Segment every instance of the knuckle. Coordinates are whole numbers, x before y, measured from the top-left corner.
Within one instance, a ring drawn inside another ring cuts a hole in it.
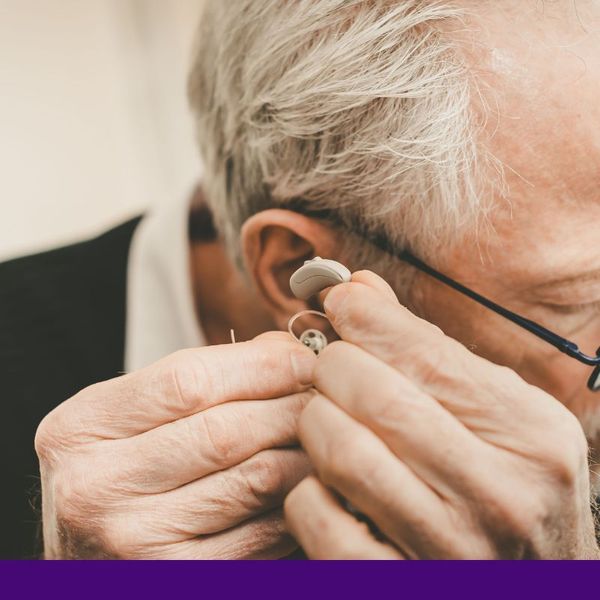
[[[477,393],[482,411],[492,411],[500,416],[508,410],[513,410],[516,401],[520,401],[524,397],[534,396],[538,393],[536,389],[526,383],[514,370],[507,366],[495,364],[491,365],[485,364],[483,372],[476,369],[472,362],[468,361],[462,370],[464,377],[465,384],[472,393]],[[493,386],[488,391],[481,385],[481,375],[486,374],[490,368],[489,376],[494,382]]]
[[[165,391],[165,395],[176,412],[180,414],[190,414],[198,408],[198,396],[200,395],[204,398],[211,397],[211,390],[212,380],[203,364],[202,358],[192,356],[190,350],[181,350],[161,360],[157,384]]]
[[[501,382],[506,394],[512,396],[523,392],[523,388],[528,387],[530,392],[534,392],[537,388],[530,386],[519,376],[515,370],[507,366],[503,365],[494,364],[494,369],[497,375],[497,379]]]
[[[39,424],[36,431],[34,441],[34,447],[37,455],[41,462],[50,463],[54,462],[56,453],[60,448],[60,436],[56,429],[56,420],[53,413],[49,413]]]
[[[52,498],[57,513],[65,524],[69,524],[73,529],[80,530],[87,524],[91,524],[101,513],[100,507],[96,503],[94,499],[98,498],[99,492],[92,483],[89,477],[89,469],[84,468],[71,464],[67,470],[57,474],[52,483]]]
[[[61,458],[60,467],[49,477],[44,479],[43,484],[44,501],[48,508],[56,531],[62,557],[90,559],[107,558],[134,558],[145,536],[127,537],[128,527],[135,526],[139,519],[129,517],[118,523],[120,511],[124,506],[122,497],[114,486],[110,476],[106,477],[105,460],[98,456],[85,453],[77,456],[71,454]],[[97,465],[96,469],[89,469],[92,464]]]
[[[549,507],[542,497],[531,492],[527,494],[520,494],[517,500],[514,496],[495,503],[494,508],[495,524],[503,534],[502,538],[514,544],[518,548],[527,548],[534,540],[539,539],[540,530],[544,527],[547,522],[549,514]]]
[[[425,329],[430,337],[432,341],[440,341],[444,339],[452,339],[447,337],[444,331],[438,326],[424,319],[419,318],[419,323],[424,326]]]
[[[563,490],[573,488],[579,484],[583,478],[588,478],[588,444],[580,423],[575,415],[562,406],[558,406],[559,410],[548,425],[548,428],[541,432],[537,442],[536,455],[536,461],[541,467],[553,486]]]
[[[439,412],[429,396],[416,387],[409,381],[398,375],[396,379],[396,384],[393,389],[382,390],[369,404],[361,407],[365,412],[367,417],[371,423],[376,424],[381,431],[387,432],[395,436],[411,423],[421,423],[440,419]]]
[[[258,508],[265,508],[281,507],[288,491],[309,472],[310,468],[305,454],[298,450],[290,450],[277,449],[263,451],[241,464],[231,475],[234,479],[229,481],[227,485],[229,493],[233,489],[235,501],[240,504],[247,511],[254,511]]]
[[[387,429],[394,428],[399,422],[414,421],[418,422],[421,418],[429,416],[430,411],[428,406],[421,395],[411,390],[403,391],[399,393],[382,393],[377,397],[375,418],[379,424]]]
[[[511,556],[516,558],[535,554],[535,545],[537,541],[544,538],[544,532],[551,521],[553,509],[551,498],[544,487],[536,484],[530,484],[517,491],[513,485],[508,487],[495,485],[481,492],[476,500],[478,508],[473,506],[474,514],[480,514],[484,528],[491,532],[490,539],[495,540],[495,551],[506,557]]]
[[[578,457],[572,452],[565,452],[564,454],[554,457],[547,466],[547,470],[554,484],[564,488],[570,489],[575,487],[579,480],[579,473],[580,473]]]
[[[552,454],[549,455],[544,466],[554,485],[558,485],[562,488],[570,489],[575,487],[579,483],[582,474],[587,473],[587,443],[584,436],[582,442],[579,438],[564,439],[559,448],[554,448]]]
[[[225,466],[230,465],[236,452],[236,447],[239,442],[239,437],[240,429],[232,427],[231,419],[226,418],[222,411],[216,410],[209,410],[202,414],[200,421],[201,426],[200,431],[208,445],[207,452],[215,463]],[[190,436],[197,436],[196,429],[194,426],[194,431],[190,432]]]
[[[425,384],[432,384],[450,386],[457,380],[456,363],[456,358],[450,360],[448,349],[447,342],[443,337],[431,339],[431,336],[426,336],[412,342],[403,352],[402,364],[410,364],[416,373],[420,381]]]
[[[96,396],[109,382],[100,382],[88,386],[55,408],[44,417],[38,425],[34,439],[34,448],[39,459],[46,463],[56,463],[57,455],[81,440],[82,429],[80,422],[74,409],[78,404]]]
[[[258,454],[241,471],[243,491],[243,496],[251,499],[251,503],[260,506],[272,506],[281,500],[285,477],[284,476],[281,462],[274,452],[266,451]]]
[[[56,508],[58,529],[64,552],[67,556],[81,558],[145,558],[145,547],[150,533],[141,531],[141,519],[120,511],[125,507],[109,497],[106,490],[99,489],[96,481],[88,476],[83,466],[71,469],[68,478],[64,475],[56,480],[53,489],[53,497]]]

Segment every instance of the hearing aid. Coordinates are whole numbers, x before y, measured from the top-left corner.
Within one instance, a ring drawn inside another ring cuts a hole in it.
[[[303,331],[299,337],[294,332],[293,327],[296,320],[307,315],[315,315],[327,320],[327,316],[322,312],[315,310],[304,310],[292,316],[288,322],[288,331],[291,337],[296,341],[306,346],[314,352],[318,357],[321,352],[327,346],[328,342],[327,338],[324,333],[317,329],[311,328]]]
[[[342,283],[351,281],[351,273],[345,266],[338,262],[330,259],[324,259],[319,256],[304,262],[303,266],[294,272],[290,279],[290,287],[293,294],[299,299],[305,300],[328,287]]]
[[[305,300],[331,286],[351,281],[351,273],[345,266],[334,260],[316,257],[311,260],[305,261],[304,265],[294,272],[290,279],[290,287],[293,293],[297,298]],[[293,326],[296,320],[306,315],[316,315],[328,320],[323,312],[315,310],[304,310],[292,316],[288,323],[288,331],[295,340],[309,348],[318,356],[328,343],[327,337],[320,330],[312,328],[306,330],[298,337],[293,330]]]

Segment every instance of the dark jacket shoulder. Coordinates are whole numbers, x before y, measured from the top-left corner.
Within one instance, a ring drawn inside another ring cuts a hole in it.
[[[94,239],[62,248],[5,262],[0,265],[0,461],[2,476],[0,503],[0,557],[34,556],[36,549],[34,545],[39,517],[33,509],[39,481],[37,461],[33,447],[34,434],[41,419],[56,406],[87,385],[119,375],[123,368],[126,298],[127,259],[132,236],[139,219],[134,219]]]

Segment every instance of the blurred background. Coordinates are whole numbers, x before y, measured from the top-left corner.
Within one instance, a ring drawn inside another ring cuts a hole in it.
[[[186,97],[186,75],[202,0],[0,0],[0,259],[74,241],[103,230],[156,204],[169,202],[191,191],[200,170]]]

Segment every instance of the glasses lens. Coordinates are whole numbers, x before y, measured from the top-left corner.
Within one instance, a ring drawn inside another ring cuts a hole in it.
[[[596,392],[600,391],[600,365],[595,367],[595,368],[588,382],[588,388],[591,390]]]

